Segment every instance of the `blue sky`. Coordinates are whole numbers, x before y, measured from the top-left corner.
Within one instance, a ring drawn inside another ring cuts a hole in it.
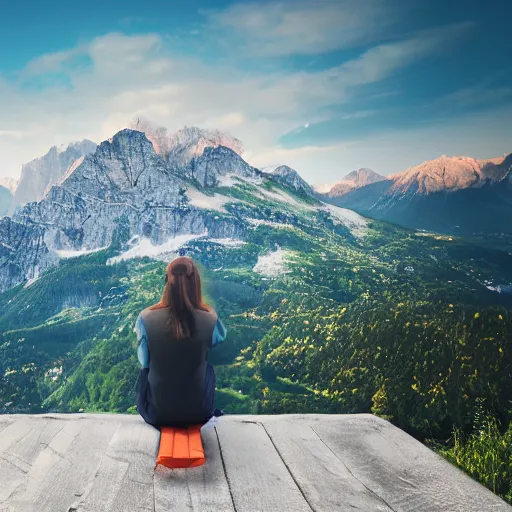
[[[0,176],[19,176],[21,164],[46,152],[50,147],[86,137],[98,142],[111,136],[139,115],[173,131],[186,124],[224,130],[244,141],[246,159],[257,166],[285,163],[296,168],[310,182],[332,182],[358,167],[367,167],[388,175],[442,154],[490,157],[512,151],[512,35],[509,30],[512,2],[504,0],[410,0],[292,0],[253,2],[227,2],[190,0],[186,2],[90,1],[85,4],[50,0],[46,2],[9,2],[0,19]]]

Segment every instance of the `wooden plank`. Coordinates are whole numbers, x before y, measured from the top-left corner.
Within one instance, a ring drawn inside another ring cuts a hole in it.
[[[311,512],[311,509],[273,445],[264,428],[254,421],[246,420],[239,420],[231,417],[226,421],[220,421],[216,428],[218,433],[229,485],[234,501],[237,512]]]
[[[234,511],[232,500],[224,471],[216,433],[213,428],[203,427],[202,432],[203,445],[207,462],[202,466],[185,469],[176,469],[158,468],[154,476],[155,504],[155,512],[165,512],[173,510],[180,511],[184,510],[202,512],[227,512]]]
[[[17,443],[30,433],[33,427],[29,417],[21,416],[21,415],[14,421],[4,428],[0,436],[0,454],[5,452],[13,445]]]
[[[3,507],[8,501],[17,489],[22,486],[25,480],[26,472],[21,469],[21,468],[0,456],[0,511],[9,510]]]
[[[53,512],[61,510],[66,511],[76,501],[77,497],[83,495],[92,480],[97,470],[102,456],[117,427],[117,423],[112,421],[88,420],[84,418],[67,420],[71,422],[76,422],[74,426],[79,428],[79,432],[72,440],[64,454],[54,451],[49,445],[42,451],[34,462],[29,473],[25,475],[26,479],[24,486],[16,491],[8,503],[15,510],[33,510],[34,504],[38,504],[36,510],[40,512]]]
[[[2,432],[2,431],[11,424],[15,421],[15,418],[11,418],[10,416],[3,416],[3,418],[0,414],[0,436]]]
[[[156,454],[154,448],[158,442],[158,431],[140,420],[134,421],[122,421],[118,423],[118,427],[106,449],[94,477],[84,495],[71,506],[81,512],[95,512],[124,511],[146,509],[153,510],[153,472]],[[141,444],[141,437],[147,438],[150,442],[146,441]]]
[[[325,444],[305,422],[289,420],[285,417],[272,421],[265,421],[263,425],[272,441],[312,508],[316,512],[353,512],[354,510],[392,512],[385,502],[374,494],[352,475],[343,463]]]
[[[79,434],[80,432],[80,427],[84,424],[75,420],[71,420],[65,423],[67,424],[56,435],[48,444],[49,448],[58,454],[64,456],[66,452],[70,445]]]
[[[346,415],[334,417],[323,416],[319,419],[309,419],[308,423],[332,451],[343,461],[354,476],[389,504],[395,512],[458,512],[511,511],[512,508],[496,496],[409,435],[384,420],[368,415]]]
[[[5,452],[18,458],[30,465],[36,460],[39,454],[67,424],[65,420],[29,418],[27,419],[32,429],[22,438],[8,448]]]

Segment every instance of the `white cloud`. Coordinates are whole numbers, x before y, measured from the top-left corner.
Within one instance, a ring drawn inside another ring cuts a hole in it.
[[[79,52],[79,49],[73,49],[75,50],[57,52],[49,54],[44,54],[30,61],[23,72],[22,77],[28,77],[50,72],[59,71],[63,65]]]
[[[241,44],[236,46],[252,54],[278,56],[295,54],[312,55],[378,40],[403,14],[404,9],[392,8],[389,1],[379,0],[359,0],[355,2],[351,0],[296,0],[292,1],[238,3],[220,11],[210,11],[206,13],[209,18],[209,27],[224,35],[228,30],[233,36],[239,35]]]
[[[0,137],[9,137],[18,138],[18,139],[24,136],[25,132],[21,131],[13,130],[0,130]]]
[[[424,32],[401,41],[378,45],[368,50],[356,59],[346,62],[333,71],[333,80],[338,74],[341,81],[348,86],[356,86],[380,81],[386,78],[398,69],[406,67],[420,60],[441,49],[451,39],[467,31],[473,25],[469,23],[464,23]]]

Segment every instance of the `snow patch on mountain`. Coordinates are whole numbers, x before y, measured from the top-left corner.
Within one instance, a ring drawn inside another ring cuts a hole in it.
[[[293,251],[285,250],[280,248],[275,251],[263,255],[259,255],[257,263],[253,268],[253,271],[261,275],[269,277],[277,277],[281,274],[291,272],[286,266],[286,259]]]
[[[361,229],[367,227],[367,220],[363,217],[357,213],[352,210],[340,207],[335,206],[330,204],[324,203],[323,209],[329,212],[332,217],[339,222],[355,232],[360,232]]]
[[[23,287],[24,289],[28,288],[34,284],[35,282],[39,280],[40,276],[40,271],[38,267],[36,266],[34,269],[33,273],[31,278],[27,280]]]
[[[280,191],[272,191],[262,188],[257,191],[257,192],[260,197],[272,199],[274,201],[278,201],[289,205],[302,210],[315,210],[315,207],[304,202],[298,200],[292,196],[284,192]]]
[[[219,187],[231,187],[245,183],[256,185],[261,185],[263,182],[263,178],[260,176],[251,177],[249,176],[243,176],[245,177],[234,175],[227,175],[219,177]]]
[[[208,241],[211,242],[219,244],[224,246],[233,247],[245,245],[248,243],[246,242],[241,240],[229,238],[209,238]]]
[[[24,285],[23,287],[24,289],[28,288],[34,284],[35,282],[39,280],[39,276],[35,277],[34,277],[28,280],[27,281]]]
[[[135,245],[123,253],[107,260],[107,264],[110,265],[118,263],[121,261],[139,258],[147,257],[155,259],[161,259],[158,257],[175,252],[190,241],[207,236],[207,232],[199,234],[190,234],[178,235],[161,244],[156,245],[152,243],[150,239],[143,237],[135,237],[130,241],[135,244]]]
[[[109,247],[101,247],[99,248],[92,249],[70,250],[54,250],[55,253],[62,259],[74,258],[90,254],[104,250]]]
[[[224,213],[228,213],[224,206],[228,203],[234,202],[232,198],[216,193],[211,196],[205,194],[194,188],[189,188],[186,193],[189,199],[191,205],[202,209],[213,210]]]

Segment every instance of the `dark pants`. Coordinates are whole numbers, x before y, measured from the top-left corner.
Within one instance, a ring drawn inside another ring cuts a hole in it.
[[[158,414],[151,400],[149,383],[148,382],[148,374],[149,370],[146,368],[140,371],[137,393],[137,411],[146,422],[159,430],[162,425],[158,425]],[[215,396],[216,378],[215,371],[209,363],[207,366],[205,380],[204,410],[209,412],[203,420],[203,424],[207,423],[213,416],[221,416],[223,412],[215,408]]]

